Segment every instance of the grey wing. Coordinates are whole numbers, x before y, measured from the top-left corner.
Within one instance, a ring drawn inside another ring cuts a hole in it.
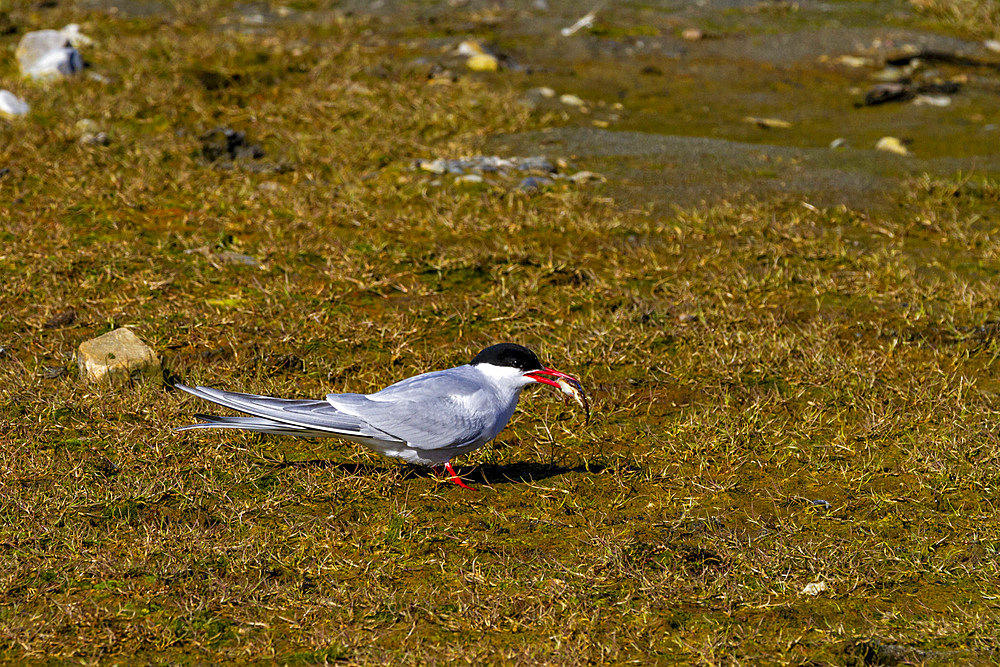
[[[465,370],[468,366],[415,376],[402,381],[373,394],[331,394],[326,397],[329,403],[342,412],[360,417],[365,423],[406,443],[416,449],[432,450],[471,444],[482,438],[491,424],[490,414],[469,407],[483,401],[483,385]]]
[[[177,384],[177,388],[198,397],[226,407],[253,415],[259,419],[198,416],[204,419],[208,418],[208,423],[185,428],[239,428],[264,432],[294,435],[337,435],[351,438],[393,441],[399,440],[389,434],[373,427],[357,416],[342,412],[327,401],[287,399],[225,391],[207,387],[193,387]],[[269,421],[274,422],[277,428],[269,428]]]

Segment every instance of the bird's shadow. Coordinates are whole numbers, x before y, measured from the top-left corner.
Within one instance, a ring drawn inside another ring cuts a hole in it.
[[[530,483],[569,473],[584,473],[597,474],[605,470],[606,465],[594,463],[582,463],[571,467],[552,463],[519,462],[511,464],[484,464],[455,469],[464,481],[489,485]],[[342,462],[332,461],[328,459],[311,459],[291,460],[263,457],[264,462],[276,469],[285,468],[297,468],[328,469],[336,471],[343,476],[367,476],[385,472],[389,467],[370,463]],[[431,468],[405,464],[397,467],[403,480],[431,477],[447,477],[446,472],[438,476]]]

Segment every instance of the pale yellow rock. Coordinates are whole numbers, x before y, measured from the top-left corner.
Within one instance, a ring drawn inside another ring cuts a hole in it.
[[[755,124],[762,128],[769,129],[784,129],[793,126],[790,122],[781,119],[773,118],[765,118],[748,116],[743,118],[744,122]]]
[[[900,155],[909,155],[910,153],[906,147],[897,137],[887,136],[878,140],[875,147],[878,150],[890,152]]]
[[[581,107],[585,105],[585,102],[579,97],[575,95],[571,94],[562,94],[559,99],[561,103],[570,106]]]
[[[132,380],[142,380],[162,384],[163,376],[160,357],[128,328],[120,328],[84,342],[78,347],[77,360],[82,375],[90,382],[108,384],[126,383]]]
[[[499,69],[499,62],[496,57],[487,53],[478,53],[470,56],[466,62],[466,67],[473,71],[494,72]]]

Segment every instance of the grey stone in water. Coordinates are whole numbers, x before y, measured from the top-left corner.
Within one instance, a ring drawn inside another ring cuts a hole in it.
[[[810,501],[810,505],[813,507],[826,510],[830,508],[831,504],[827,501],[822,499],[818,499]]]
[[[901,83],[883,83],[872,87],[865,93],[864,104],[867,106],[873,106],[896,101],[905,101],[913,98],[915,93],[911,87]]]
[[[555,182],[550,179],[532,176],[522,180],[518,186],[517,189],[524,192],[534,192],[545,186],[551,185]]]
[[[518,169],[522,171],[530,171],[534,170],[538,171],[551,173],[556,171],[555,165],[543,156],[530,156],[532,157],[521,158],[516,161]]]
[[[157,354],[129,329],[123,327],[82,343],[77,350],[77,361],[82,375],[89,381],[95,383],[112,384],[142,379],[157,384],[162,384],[163,376],[160,358]]]

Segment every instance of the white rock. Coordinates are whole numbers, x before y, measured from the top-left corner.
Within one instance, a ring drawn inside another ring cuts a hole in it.
[[[593,26],[595,18],[595,13],[592,11],[582,17],[570,26],[563,28],[560,32],[563,37],[568,37],[574,34],[578,31]]]
[[[0,113],[9,116],[18,116],[27,114],[30,110],[29,105],[23,100],[19,98],[11,92],[7,90],[0,90]]]
[[[60,31],[73,47],[78,47],[87,46],[93,44],[93,40],[79,32],[79,24],[68,24]]]
[[[36,79],[50,79],[74,74],[83,69],[83,60],[76,47],[93,43],[90,39],[79,32],[79,27],[75,24],[71,24],[60,30],[45,30],[30,32],[24,35],[19,43],[15,53],[23,75]]]
[[[488,53],[480,43],[474,40],[465,40],[459,44],[455,51],[456,55],[468,56],[466,57]]]
[[[74,47],[63,47],[46,52],[34,61],[26,65],[22,62],[22,73],[30,78],[38,80],[45,80],[74,75],[83,69],[82,57]]]
[[[853,68],[857,68],[871,66],[873,63],[872,59],[866,57],[862,57],[850,55],[842,55],[833,60],[835,62]]]
[[[951,97],[942,95],[928,95],[920,94],[915,97],[912,104],[919,106],[923,106],[946,107],[950,105],[952,101]]]
[[[577,184],[589,182],[593,181],[604,182],[607,180],[604,176],[598,173],[590,171],[579,171],[570,176],[569,180]]]
[[[823,581],[816,581],[808,584],[804,586],[801,592],[805,595],[815,596],[827,590],[828,588],[827,584]]]
[[[79,347],[77,353],[77,361],[82,374],[88,381],[96,383],[112,384],[141,379],[158,384],[162,383],[163,377],[159,356],[128,328],[119,328],[96,338],[83,342]]]
[[[559,99],[561,103],[570,106],[582,107],[585,103],[581,98],[575,95],[571,94],[562,94]]]

